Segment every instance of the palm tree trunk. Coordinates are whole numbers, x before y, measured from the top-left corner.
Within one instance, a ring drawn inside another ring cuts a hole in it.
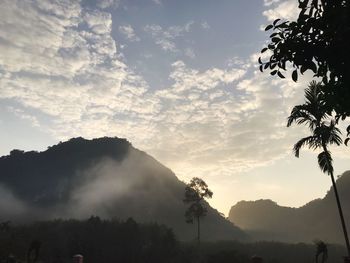
[[[333,168],[330,172],[330,176],[332,181],[332,184],[334,191],[336,199],[338,210],[341,221],[343,233],[344,235],[347,252],[348,256],[347,254],[348,259],[350,259],[350,246],[349,239],[345,222],[342,208],[336,184],[333,173]],[[327,146],[324,144],[322,144],[322,147],[325,152],[328,152]]]
[[[341,219],[342,229],[344,234],[346,246],[348,254],[349,259],[350,257],[350,248],[349,239],[346,226],[342,209],[341,205],[337,188],[333,173],[332,171],[331,174],[331,178],[334,191],[336,199],[338,209],[340,218]]]

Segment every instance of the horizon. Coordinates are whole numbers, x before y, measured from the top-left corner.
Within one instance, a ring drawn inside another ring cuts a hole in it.
[[[259,71],[257,58],[269,35],[262,29],[276,18],[294,19],[298,13],[296,0],[226,1],[218,3],[207,0],[199,4],[195,1],[148,0],[50,1],[17,1],[5,0],[0,5],[0,86],[1,130],[0,155],[6,155],[13,149],[44,151],[47,147],[74,137],[94,138],[106,136],[125,138],[136,148],[149,154],[173,171],[180,180],[187,182],[194,176],[203,178],[214,193],[209,203],[227,216],[230,207],[241,200],[270,199],[282,206],[299,207],[317,198],[322,198],[331,187],[330,178],[319,170],[316,152],[302,150],[300,158],[295,158],[292,152],[293,144],[309,131],[303,126],[287,128],[286,121],[293,106],[304,103],[303,93],[312,76],[307,74],[295,84],[287,71],[286,79],[279,79]],[[334,159],[335,176],[350,170],[348,149],[344,146],[331,148]]]

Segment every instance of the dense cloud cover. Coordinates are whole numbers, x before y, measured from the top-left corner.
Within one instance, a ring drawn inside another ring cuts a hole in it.
[[[292,144],[307,131],[298,127],[286,128],[286,119],[293,105],[302,103],[303,90],[311,76],[306,76],[297,83],[293,83],[287,73],[284,81],[259,72],[257,68],[257,59],[267,37],[260,27],[278,17],[293,18],[297,13],[295,0],[234,1],[206,1],[200,4],[194,0],[165,1],[157,0],[62,0],[2,0],[0,6],[0,133],[3,139],[0,143],[2,154],[19,145],[29,149],[37,148],[73,137],[83,136],[87,138],[106,136],[125,137],[175,171],[181,179],[188,180],[194,176],[202,177],[218,192],[227,194],[216,195],[211,202],[223,212],[227,212],[226,199],[237,200],[245,197],[229,192],[227,181],[249,186],[249,179],[245,181],[242,174],[251,171],[250,175],[259,173],[261,167],[275,166],[278,160],[290,161]],[[344,150],[333,151],[335,159],[341,155],[347,162],[349,157]],[[270,188],[266,186],[261,192],[256,188],[250,192],[260,196]],[[313,192],[302,200],[317,196]],[[299,171],[305,168],[300,164]]]

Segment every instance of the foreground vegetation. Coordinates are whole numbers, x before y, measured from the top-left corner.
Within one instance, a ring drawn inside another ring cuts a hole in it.
[[[5,262],[10,254],[14,255],[17,262],[71,262],[72,256],[76,254],[83,254],[85,263],[94,262],[155,262],[197,262],[220,263],[233,262],[240,263],[251,262],[252,255],[260,255],[266,263],[314,262],[316,249],[313,244],[291,244],[272,242],[241,243],[232,241],[212,242],[203,242],[199,248],[196,242],[178,242],[171,229],[165,226],[156,224],[139,224],[132,219],[124,221],[114,220],[102,220],[97,217],[92,217],[86,221],[70,220],[58,220],[42,222],[19,226],[3,225],[0,240],[0,250],[1,262]],[[328,245],[328,262],[342,262],[342,256],[346,252],[343,247],[335,245]]]

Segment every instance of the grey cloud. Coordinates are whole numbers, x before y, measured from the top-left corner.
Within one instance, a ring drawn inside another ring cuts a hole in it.
[[[97,6],[102,9],[113,8],[117,8],[119,5],[121,0],[97,0]]]
[[[136,35],[134,30],[132,26],[130,25],[126,25],[122,26],[118,26],[120,27],[118,28],[121,33],[129,40],[133,42],[141,41],[140,40],[140,38]]]
[[[173,52],[179,52],[178,48],[176,46],[175,39],[182,36],[186,33],[190,33],[192,26],[194,23],[193,21],[189,21],[189,22],[182,26],[171,26],[165,29],[164,29],[159,25],[153,24],[144,26],[144,31],[150,34],[154,39],[156,44],[160,46],[163,50]]]

